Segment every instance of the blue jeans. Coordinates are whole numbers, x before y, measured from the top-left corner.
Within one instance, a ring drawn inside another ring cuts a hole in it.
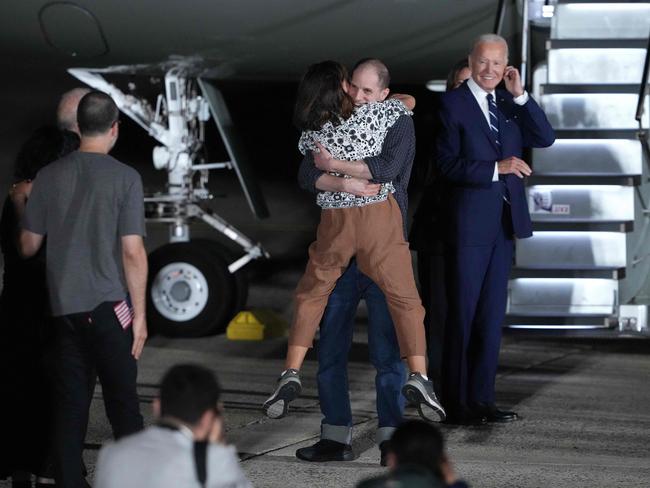
[[[389,439],[396,427],[401,423],[405,402],[400,392],[405,380],[405,369],[401,359],[394,327],[384,296],[378,286],[358,270],[355,259],[339,279],[330,297],[320,325],[320,338],[318,346],[318,386],[321,411],[323,415],[321,438],[351,444],[352,418],[349,394],[348,373],[348,356],[352,343],[354,319],[359,302],[362,298],[366,301],[369,317],[368,341],[370,360],[377,371],[375,382],[378,423],[377,443]]]

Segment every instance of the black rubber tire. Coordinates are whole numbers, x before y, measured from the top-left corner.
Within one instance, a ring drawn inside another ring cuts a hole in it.
[[[230,274],[233,286],[233,297],[227,322],[238,313],[245,308],[248,296],[248,289],[249,283],[244,268],[239,269],[235,274]],[[218,242],[206,239],[198,239],[194,242],[205,246],[212,253],[229,264],[236,260],[235,253],[222,244]],[[216,334],[225,332],[226,323],[223,328],[212,331]]]
[[[164,245],[150,254],[149,259],[149,281],[147,289],[147,302],[148,322],[152,331],[171,337],[200,337],[224,330],[231,317],[235,288],[232,277],[227,268],[227,264],[225,260],[200,241],[192,241],[185,243],[176,243]],[[205,278],[208,286],[208,298],[206,304],[197,316],[185,321],[176,321],[163,316],[157,309],[153,302],[151,291],[152,285],[160,270],[167,265],[174,262],[183,262],[191,264],[199,270]]]

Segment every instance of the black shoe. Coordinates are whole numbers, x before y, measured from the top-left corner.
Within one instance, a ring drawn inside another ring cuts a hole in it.
[[[486,416],[474,413],[466,413],[457,415],[449,414],[444,422],[445,424],[463,426],[480,426],[485,425],[488,421]]]
[[[54,479],[50,478],[43,478],[37,477],[34,486],[34,488],[56,488],[56,484]]]
[[[12,488],[31,488],[32,484],[31,479],[25,480],[13,480],[12,478],[11,487]]]
[[[380,465],[385,467],[386,465],[387,467],[387,457],[389,450],[389,441],[384,441],[379,444],[380,454]]]
[[[309,447],[301,448],[296,451],[296,457],[302,460],[312,462],[345,461],[352,461],[354,458],[354,454],[351,446],[346,444],[327,439],[321,439],[315,444]]]
[[[519,417],[517,413],[513,411],[501,410],[494,406],[489,407],[484,407],[478,410],[481,415],[485,416],[487,422],[494,423],[505,423],[515,421],[519,419]]]

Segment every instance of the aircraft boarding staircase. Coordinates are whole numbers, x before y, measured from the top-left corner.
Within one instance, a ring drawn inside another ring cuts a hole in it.
[[[648,334],[648,305],[650,301],[650,152],[647,145],[647,130],[650,125],[648,95],[644,100],[645,108],[640,123],[635,119],[640,85],[644,72],[650,29],[650,2],[563,1],[558,0],[552,21],[550,39],[547,43],[547,64],[537,67],[533,74],[534,98],[540,102],[556,132],[556,143],[550,148],[532,150],[533,175],[528,182],[527,193],[535,236],[516,242],[515,263],[509,287],[506,326],[514,328],[557,329],[576,331],[599,331],[607,335]]]

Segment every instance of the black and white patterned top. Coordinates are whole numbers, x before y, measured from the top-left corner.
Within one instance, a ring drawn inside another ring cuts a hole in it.
[[[392,127],[401,115],[412,114],[401,102],[395,99],[386,100],[388,101],[365,104],[356,108],[352,116],[337,126],[328,121],[319,131],[303,131],[298,144],[300,152],[304,155],[309,151],[317,150],[315,141],[320,142],[332,155],[335,159],[351,161],[360,160],[380,154],[387,130]],[[377,195],[370,197],[360,197],[344,192],[319,192],[317,196],[317,204],[322,208],[340,208],[359,207],[386,200],[389,194],[395,192],[394,185],[390,182],[381,184],[381,189]],[[337,176],[349,177],[336,173],[330,173]]]

